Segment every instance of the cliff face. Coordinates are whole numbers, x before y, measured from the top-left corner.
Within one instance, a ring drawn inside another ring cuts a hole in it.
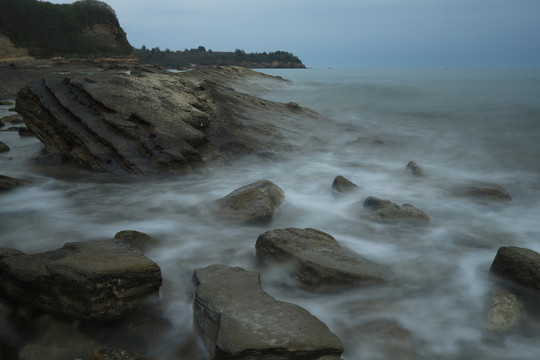
[[[7,61],[5,62],[22,61],[34,59],[29,54],[28,49],[24,48],[19,48],[14,45],[6,35],[0,35],[0,62]]]
[[[58,56],[67,57],[84,57],[88,58],[105,57],[121,57],[130,56],[134,53],[125,33],[119,24],[113,9],[105,3],[97,0],[80,0],[70,4],[55,4],[33,0],[3,0],[0,9],[0,60],[25,58],[27,56],[34,56],[40,58],[45,58]]]

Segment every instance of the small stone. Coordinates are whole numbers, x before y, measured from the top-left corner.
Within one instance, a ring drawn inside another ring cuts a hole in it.
[[[414,222],[425,223],[430,221],[429,216],[421,210],[410,204],[403,204],[400,206],[388,200],[384,200],[370,196],[364,200],[363,205],[364,209],[368,210],[368,213],[363,215],[363,217],[369,220],[380,222]]]
[[[350,192],[354,191],[358,189],[358,186],[344,177],[340,175],[334,179],[334,180],[332,184],[332,189],[334,192],[341,193]]]
[[[422,170],[419,165],[414,162],[415,161],[411,161],[407,164],[406,169],[413,175],[419,177],[423,177],[424,175]]]
[[[509,291],[504,289],[497,289],[491,295],[490,302],[485,323],[485,329],[491,332],[502,333],[507,332],[517,326],[525,317],[526,313],[524,304],[516,295]]]
[[[139,250],[144,253],[144,252],[153,248],[161,245],[161,241],[145,233],[133,230],[124,230],[115,234],[114,239],[124,242],[128,244],[133,248]]]
[[[2,142],[0,142],[0,153],[9,152],[10,150],[9,146]]]

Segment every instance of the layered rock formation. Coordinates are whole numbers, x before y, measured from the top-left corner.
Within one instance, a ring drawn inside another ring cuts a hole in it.
[[[63,158],[76,161],[94,169],[114,173],[148,174],[163,173],[188,173],[207,162],[215,159],[230,160],[245,155],[267,157],[271,153],[300,150],[300,146],[291,145],[290,137],[301,138],[306,125],[294,124],[294,119],[313,120],[321,118],[315,113],[307,109],[297,109],[237,92],[230,88],[215,84],[211,79],[211,73],[196,73],[185,75],[175,75],[167,73],[144,73],[137,76],[115,73],[75,76],[61,80],[57,78],[37,80],[30,83],[18,93],[16,109],[23,117],[28,127],[45,145],[48,152],[59,152]],[[238,71],[215,69],[214,73],[221,80],[226,73],[231,80],[239,76]],[[255,72],[246,71],[247,76],[255,76]]]

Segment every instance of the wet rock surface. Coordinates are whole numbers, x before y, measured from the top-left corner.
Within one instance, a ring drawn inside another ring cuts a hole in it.
[[[380,222],[396,222],[400,221],[425,223],[431,221],[426,213],[410,204],[399,205],[389,200],[385,200],[370,196],[363,201],[363,208],[368,211],[362,216],[369,220]]]
[[[219,217],[227,221],[235,223],[267,223],[271,221],[274,215],[284,201],[285,195],[282,189],[270,181],[266,180],[262,180],[244,186],[230,193],[216,202],[217,207],[216,211]]]
[[[92,353],[90,360],[148,360],[148,359],[138,354],[122,350],[102,349],[98,349]]]
[[[512,246],[500,247],[491,265],[490,273],[528,290],[536,296],[540,296],[540,254],[530,249]]]
[[[213,265],[206,268],[195,270],[194,281],[198,287],[194,302],[195,321],[200,329],[205,343],[210,353],[210,359],[265,359],[269,360],[302,359],[338,360],[343,350],[341,341],[321,322],[307,311],[296,305],[276,300],[261,289],[259,274],[238,268],[221,265]]]
[[[159,266],[139,252],[122,243],[111,240],[99,240],[80,243],[68,243],[58,250],[28,255],[7,256],[0,260],[0,270],[1,288],[13,302],[25,304],[33,308],[64,317],[90,321],[105,321],[123,318],[135,311],[142,303],[157,294],[162,280]]]
[[[2,153],[9,152],[10,150],[9,146],[3,142],[0,142],[0,153]]]
[[[286,228],[271,230],[260,235],[257,240],[256,245],[257,255],[262,258],[280,262],[292,262],[294,265],[291,276],[312,290],[322,290],[330,288],[358,286],[376,283],[382,283],[388,281],[389,271],[381,265],[372,262],[340,246],[332,236],[323,232],[313,229]]]
[[[409,172],[412,175],[418,177],[423,177],[424,175],[422,168],[415,162],[414,161],[410,161],[406,166],[406,168]]]

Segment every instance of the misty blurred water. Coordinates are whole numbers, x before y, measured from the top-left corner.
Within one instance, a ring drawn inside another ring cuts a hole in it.
[[[496,345],[484,342],[483,322],[486,303],[492,284],[487,272],[499,246],[517,245],[540,252],[540,70],[460,70],[276,69],[263,72],[293,80],[288,84],[267,83],[252,89],[256,95],[280,102],[292,101],[315,110],[335,122],[335,133],[319,133],[315,127],[310,135],[328,140],[319,152],[281,162],[242,161],[231,166],[215,167],[190,176],[160,179],[124,180],[87,172],[78,168],[60,169],[35,163],[32,159],[40,152],[41,144],[34,138],[19,138],[16,133],[0,132],[0,139],[13,149],[0,155],[0,174],[34,181],[31,186],[0,195],[0,246],[33,252],[57,249],[67,242],[111,238],[119,231],[129,229],[145,232],[164,241],[166,248],[147,254],[160,265],[165,280],[161,292],[165,312],[175,326],[163,344],[164,349],[192,336],[192,270],[219,263],[260,271],[264,290],[278,299],[301,305],[326,323],[345,343],[344,359],[379,359],[378,354],[368,353],[356,333],[365,322],[383,320],[393,321],[411,333],[418,359],[539,359],[538,331],[512,332]],[[302,291],[278,268],[257,263],[254,245],[259,234],[271,229],[285,227],[312,227],[331,234],[343,246],[395,270],[397,279],[388,285],[329,294],[312,294]],[[234,226],[215,221],[205,205],[239,187],[259,179],[270,179],[284,190],[287,200],[272,223],[264,226]],[[376,224],[358,218],[354,210],[368,195],[411,204],[425,211],[431,218],[430,225],[419,228]],[[491,182],[503,185],[513,196],[512,205],[484,204],[446,196],[448,187],[471,182]],[[335,176],[343,175],[361,188],[352,196],[335,197],[330,190]],[[424,169],[424,178],[411,177],[404,168],[411,159]],[[153,356],[159,357],[168,350],[158,349]],[[3,105],[0,117],[9,113]]]

